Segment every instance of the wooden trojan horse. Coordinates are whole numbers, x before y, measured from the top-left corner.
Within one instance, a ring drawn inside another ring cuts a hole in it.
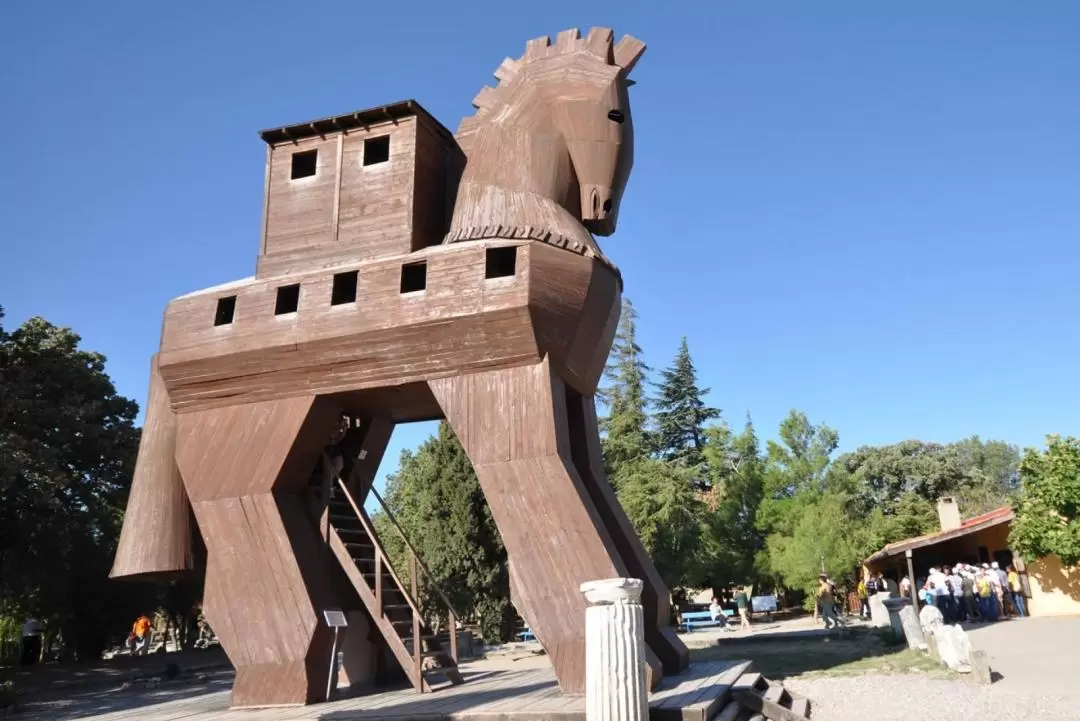
[[[621,277],[592,238],[611,234],[632,163],[632,127],[627,78],[645,46],[596,27],[583,38],[574,30],[530,41],[521,59],[506,59],[495,73],[499,86],[483,88],[455,137],[413,101],[265,131],[268,150],[262,241],[256,276],[173,299],[165,312],[160,350],[153,360],[146,424],[112,576],[161,575],[191,570],[192,515],[206,547],[205,614],[237,671],[231,703],[238,706],[313,702],[325,698],[331,639],[321,611],[335,607],[349,612],[344,668],[352,684],[370,682],[387,658],[401,666],[419,691],[432,688],[420,656],[433,655],[451,683],[462,679],[421,619],[412,594],[393,572],[362,507],[395,423],[446,418],[470,457],[507,549],[513,602],[546,650],[564,693],[583,693],[585,603],[578,585],[588,580],[625,576],[643,579],[650,683],[686,667],[689,655],[669,625],[669,594],[608,485],[601,458],[594,397],[620,314]],[[321,463],[344,416],[350,419],[340,465]],[[329,468],[320,499],[312,504],[313,468]]]

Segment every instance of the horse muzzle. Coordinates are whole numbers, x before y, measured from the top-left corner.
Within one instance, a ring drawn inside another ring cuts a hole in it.
[[[582,220],[585,227],[595,235],[604,236],[611,235],[615,229],[615,208],[611,188],[598,185],[584,185],[582,189]]]

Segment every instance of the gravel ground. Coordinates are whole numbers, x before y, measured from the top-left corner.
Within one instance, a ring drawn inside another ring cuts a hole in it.
[[[987,688],[963,681],[922,678],[914,675],[892,676],[868,676],[800,678],[785,681],[784,685],[795,693],[810,699],[812,704],[811,717],[813,721],[863,721],[868,718],[877,721],[952,721],[977,719],[987,721],[1074,721],[1080,718],[1080,697],[1075,689],[1009,689],[999,683]]]

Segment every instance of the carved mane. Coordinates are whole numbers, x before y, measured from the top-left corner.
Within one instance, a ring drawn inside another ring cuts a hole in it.
[[[627,77],[646,48],[645,43],[626,34],[615,44],[613,30],[609,28],[593,27],[584,39],[576,28],[557,33],[555,45],[551,45],[550,36],[544,36],[528,41],[523,55],[519,59],[505,58],[493,74],[498,82],[496,86],[483,86],[472,102],[475,113],[462,119],[455,136],[463,151],[468,155],[474,135],[495,109],[502,105],[515,81],[519,77],[524,66],[541,59],[581,52],[590,52],[610,65],[622,67]]]

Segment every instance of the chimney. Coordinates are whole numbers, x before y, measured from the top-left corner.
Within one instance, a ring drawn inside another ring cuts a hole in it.
[[[955,500],[953,497],[946,496],[938,499],[937,506],[941,531],[949,531],[959,529],[962,524],[960,512]]]

